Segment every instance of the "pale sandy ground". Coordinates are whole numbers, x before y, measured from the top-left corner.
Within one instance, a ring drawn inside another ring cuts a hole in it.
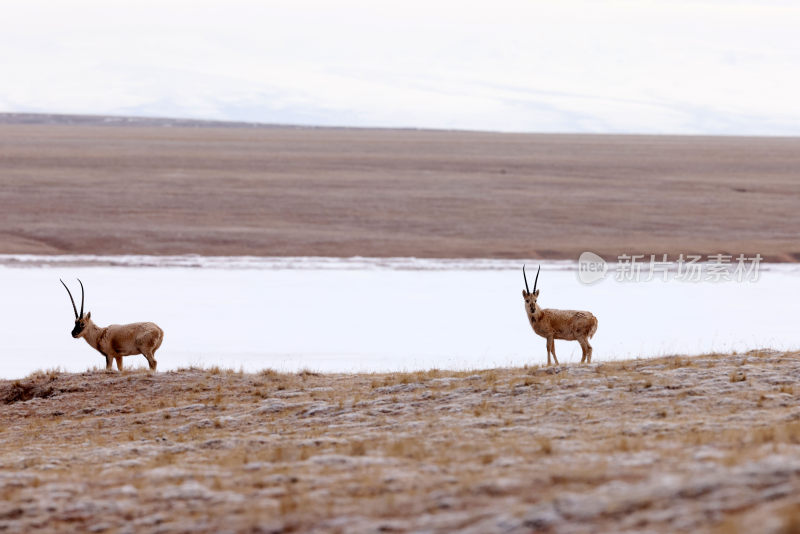
[[[770,261],[799,261],[800,138],[767,138],[518,134],[397,130],[221,127],[187,121],[104,122],[99,118],[0,115],[0,253],[167,254],[370,257],[509,258],[575,259],[586,249],[615,260],[620,254],[759,253]]]
[[[538,367],[460,372],[433,371],[404,374],[244,374],[213,369],[163,373],[94,371],[78,374],[40,373],[17,382],[0,381],[0,531],[199,532],[491,532],[797,532],[800,524],[800,353],[765,352],[668,358],[545,368]]]

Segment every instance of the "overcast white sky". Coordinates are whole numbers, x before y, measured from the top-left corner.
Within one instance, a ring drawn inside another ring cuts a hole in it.
[[[3,0],[0,17],[0,111],[111,114],[222,119],[295,124],[472,129],[537,132],[654,133],[800,135],[800,3],[740,1],[530,1],[496,0],[483,2],[422,0],[386,1],[177,1],[81,1]]]

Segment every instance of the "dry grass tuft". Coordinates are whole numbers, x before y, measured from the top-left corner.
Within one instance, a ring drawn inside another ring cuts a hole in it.
[[[729,374],[729,379],[731,383],[742,382],[747,380],[747,376],[743,371],[739,370],[734,370]]]

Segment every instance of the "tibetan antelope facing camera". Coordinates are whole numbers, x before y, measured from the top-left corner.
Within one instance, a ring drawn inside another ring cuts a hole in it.
[[[598,324],[596,317],[588,311],[560,310],[556,309],[542,309],[538,304],[539,291],[537,287],[540,265],[536,276],[533,293],[529,291],[525,270],[523,265],[523,275],[525,283],[525,288],[522,292],[529,321],[535,333],[547,339],[547,357],[549,366],[551,353],[556,365],[560,365],[556,357],[554,339],[578,341],[582,349],[582,356],[581,363],[591,363],[592,348],[588,341],[596,332]]]
[[[155,371],[157,364],[155,353],[162,343],[163,337],[163,330],[152,322],[144,322],[121,325],[110,325],[106,327],[99,327],[91,319],[91,312],[84,313],[84,290],[82,282],[78,280],[81,286],[81,309],[79,315],[70,291],[66,284],[61,280],[70,297],[75,316],[75,325],[71,333],[74,338],[83,337],[87,343],[99,352],[105,357],[107,370],[112,369],[112,360],[116,361],[117,369],[122,371],[122,358],[126,356],[140,354],[144,355],[148,362],[150,369]]]

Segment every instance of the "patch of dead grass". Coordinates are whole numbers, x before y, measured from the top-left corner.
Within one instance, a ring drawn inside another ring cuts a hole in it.
[[[403,522],[444,510],[469,514],[473,509],[498,510],[488,495],[503,496],[504,505],[527,512],[532,504],[560,498],[565,492],[588,495],[610,482],[637,483],[667,475],[691,478],[698,450],[723,471],[775,454],[792,455],[800,452],[800,422],[792,420],[797,359],[763,356],[768,363],[748,388],[732,387],[726,378],[745,369],[736,358],[711,357],[718,371],[706,372],[707,360],[687,357],[603,363],[585,371],[578,365],[450,372],[437,370],[393,374],[331,375],[312,373],[247,373],[194,369],[183,373],[54,375],[53,390],[74,392],[1,405],[4,441],[0,442],[0,464],[17,470],[15,480],[29,474],[46,480],[70,477],[87,480],[85,473],[103,471],[103,484],[131,484],[143,492],[161,492],[166,481],[148,478],[150,469],[170,479],[171,486],[194,480],[213,491],[238,493],[247,501],[286,510],[283,527],[293,521],[303,531],[331,516],[384,517]],[[238,513],[220,497],[201,504],[235,522]],[[0,488],[0,494],[16,500],[30,498],[33,482],[20,482],[22,489]],[[87,496],[100,501],[107,498],[89,477]],[[418,388],[396,388],[378,395],[377,387],[423,383]],[[787,382],[776,384],[763,374],[769,371]],[[77,446],[95,451],[91,456],[74,454]],[[34,380],[50,380],[48,373],[39,373]],[[702,507],[704,496],[691,502]]]

